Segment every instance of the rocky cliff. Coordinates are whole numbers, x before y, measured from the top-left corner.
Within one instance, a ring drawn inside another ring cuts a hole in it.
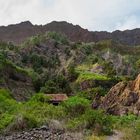
[[[116,115],[122,115],[132,113],[138,115],[140,115],[140,74],[139,74],[136,79],[137,80],[126,82],[120,82],[111,88],[109,92],[100,102],[99,108],[102,109],[106,110],[108,113]]]

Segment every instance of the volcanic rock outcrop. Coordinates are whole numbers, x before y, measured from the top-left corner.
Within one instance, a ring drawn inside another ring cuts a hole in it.
[[[140,74],[139,74],[136,79],[137,80],[126,82],[120,82],[111,88],[108,94],[100,101],[100,105],[97,107],[104,110],[106,110],[107,113],[117,115],[122,115],[132,113],[138,115],[140,115]],[[93,102],[93,108],[96,103],[96,100],[94,104]]]

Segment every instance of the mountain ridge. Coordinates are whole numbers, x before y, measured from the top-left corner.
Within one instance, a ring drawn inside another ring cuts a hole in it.
[[[83,28],[78,25],[74,25],[65,21],[59,21],[61,22],[55,21],[51,21],[53,22],[43,25],[33,25],[30,21],[27,21],[16,24],[12,24],[7,26],[0,26],[0,40],[2,41],[11,42],[15,44],[19,44],[23,43],[26,39],[32,36],[34,36],[38,34],[44,34],[45,32],[52,31],[59,32],[65,34],[71,41],[78,42],[98,42],[98,41],[110,39],[113,40],[120,42],[122,44],[132,46],[139,45],[140,43],[140,29],[138,28],[131,30],[127,30],[123,31],[117,30],[112,32],[102,31],[88,31],[88,30]]]

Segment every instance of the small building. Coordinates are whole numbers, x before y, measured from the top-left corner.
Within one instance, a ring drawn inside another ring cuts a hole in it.
[[[53,105],[57,105],[62,102],[68,99],[68,96],[65,94],[46,94],[49,98],[50,96],[50,98],[49,102],[53,104]]]

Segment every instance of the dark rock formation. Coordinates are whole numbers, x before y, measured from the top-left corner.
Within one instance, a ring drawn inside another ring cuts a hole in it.
[[[0,40],[8,42],[13,42],[15,44],[19,44],[23,42],[28,38],[35,35],[44,33],[50,31],[54,31],[62,33],[66,35],[70,40],[75,41],[92,42],[93,38],[92,36],[93,36],[88,30],[84,29],[77,25],[75,26],[66,22],[55,22],[55,21],[46,25],[42,26],[43,25],[33,25],[28,21],[13,25],[5,26],[0,27]]]
[[[128,82],[128,83],[125,82],[121,82],[112,87],[109,92],[102,100],[98,108],[104,109],[105,110],[110,114],[118,115],[122,115],[126,114],[131,113],[138,115],[140,115],[140,75],[139,74],[136,80]],[[95,103],[93,104],[96,104],[96,100]]]
[[[75,25],[62,21],[64,22],[58,22],[54,21],[44,26],[43,29],[44,27],[46,31],[54,31],[59,32],[66,35],[68,38],[69,39],[72,41],[76,42],[80,41],[81,42],[94,42],[95,38],[94,40],[94,33],[93,35],[91,31],[90,33],[87,29],[84,29],[82,28],[78,25],[75,26]]]
[[[71,41],[74,41],[79,42],[77,41],[86,42],[95,42],[103,40],[110,39],[114,40],[126,45],[139,45],[140,43],[140,29],[129,30],[123,31],[117,31],[111,32],[113,33],[103,31],[101,32],[93,32],[89,31],[86,29],[84,29],[77,25],[76,26],[72,24],[65,22],[60,22],[54,21],[48,24],[44,25],[33,25],[28,21],[17,24],[6,26],[1,26],[0,29],[0,40],[8,42],[12,42],[15,44],[19,44],[26,40],[28,38],[35,35],[44,33],[49,31],[53,31],[60,32],[66,35]]]

